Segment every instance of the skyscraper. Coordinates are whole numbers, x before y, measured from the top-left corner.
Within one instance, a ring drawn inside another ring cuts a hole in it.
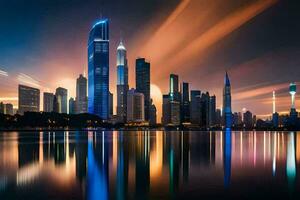
[[[209,126],[211,127],[216,125],[216,96],[214,95],[212,96],[210,96],[209,105]]]
[[[189,83],[182,82],[184,83],[182,83],[181,92],[181,97],[182,95],[181,104],[181,121],[184,122],[190,122],[190,108],[189,91]]]
[[[104,19],[99,21],[95,23],[90,32],[88,44],[88,106],[88,112],[97,115],[103,119],[107,120],[109,116],[109,24],[108,19]]]
[[[77,79],[76,84],[76,93],[75,108],[75,112],[78,113],[87,113],[87,80],[81,73],[80,75]]]
[[[162,124],[166,126],[167,125],[170,123],[170,98],[168,94],[164,94],[166,95],[163,95],[163,99],[162,112]]]
[[[122,121],[126,121],[127,103],[127,93],[129,88],[128,83],[128,71],[126,49],[121,40],[117,49],[117,114],[118,118]]]
[[[145,59],[146,58],[139,58],[137,59],[136,60],[136,90],[139,94],[140,93],[144,94],[144,106],[145,120],[148,121],[149,119],[150,98],[150,63],[146,62]]]
[[[224,124],[225,128],[231,128],[232,124],[232,119],[231,102],[231,86],[229,78],[227,71],[225,77],[224,82],[223,99],[223,112]]]
[[[210,96],[208,92],[204,93],[202,93],[201,98],[201,108],[200,106],[201,112],[201,121],[200,125],[203,127],[204,127],[208,128],[209,126],[209,118],[210,114],[209,112]]]
[[[127,121],[130,122],[142,122],[145,120],[144,115],[144,95],[141,93],[136,92],[136,90],[132,88],[132,89],[129,90],[127,94]]]
[[[179,79],[178,75],[174,74],[172,74],[171,73],[169,82],[169,86],[170,92],[169,90],[170,95],[170,99],[171,101],[175,101],[180,102],[179,84]]]
[[[109,92],[109,118],[111,119],[113,116],[113,93]]]
[[[56,93],[55,94],[57,100],[58,106],[58,113],[67,113],[68,111],[68,93],[67,89],[60,87],[56,89]]]
[[[72,96],[69,100],[69,114],[76,114],[76,106],[75,101],[73,97]]]
[[[197,90],[191,90],[191,95],[190,112],[190,119],[192,124],[199,125],[201,124],[201,91]]]
[[[251,112],[250,111],[246,111],[243,115],[244,126],[245,128],[250,129],[253,127],[253,117]]]
[[[291,97],[291,108],[292,110],[295,109],[295,102],[296,88],[296,84],[295,83],[291,83],[289,89],[289,90]]]
[[[28,111],[31,112],[39,112],[40,110],[40,90],[36,88],[29,87],[24,85],[19,85],[18,88],[19,104],[18,102],[19,112],[21,114],[23,114]]]
[[[151,99],[150,111],[149,124],[150,125],[152,126],[157,124],[157,111],[156,107],[153,103],[153,100]]]
[[[273,127],[276,128],[279,126],[279,115],[276,111],[276,95],[274,90],[273,92],[272,100],[273,104],[273,108],[272,119]]]
[[[54,95],[55,94],[51,93],[44,92],[43,97],[43,111],[46,112],[52,112],[54,109],[53,105],[54,101]]]

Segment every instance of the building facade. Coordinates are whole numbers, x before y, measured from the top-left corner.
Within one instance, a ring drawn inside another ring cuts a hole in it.
[[[232,119],[231,102],[231,86],[228,74],[226,71],[224,82],[223,97],[223,110],[222,108],[223,114],[222,114],[224,122],[224,127],[227,128],[231,128],[232,124]]]
[[[43,111],[46,112],[53,112],[54,110],[54,106],[53,108],[54,102],[54,95],[55,94],[51,93],[44,92],[43,95]]]
[[[144,104],[144,95],[141,93],[136,92],[136,90],[134,89],[130,89],[127,94],[127,122],[131,122],[138,123],[143,122],[145,121]]]
[[[145,120],[147,121],[149,120],[150,102],[150,63],[146,62],[145,59],[146,58],[140,58],[136,59],[136,92],[141,93],[144,95],[144,108]]]
[[[109,24],[108,19],[104,19],[99,21],[95,23],[91,30],[89,35],[88,48],[88,112],[92,114],[96,114],[104,120],[107,120],[109,117]]]
[[[60,87],[56,89],[56,93],[55,94],[57,102],[57,112],[60,113],[68,113],[68,90],[64,88]]]
[[[18,87],[18,91],[19,103],[18,101],[19,114],[24,114],[24,112],[39,112],[40,110],[40,90],[36,88],[30,87],[23,85],[19,85]]]
[[[190,104],[189,87],[189,83],[187,83],[183,82],[181,85],[181,98],[182,96],[181,103],[181,121],[184,123],[190,122]]]
[[[75,100],[72,96],[69,100],[69,114],[76,114],[76,105]]]
[[[190,112],[190,120],[192,124],[196,125],[200,125],[201,123],[201,91],[197,90],[191,90],[191,95]]]

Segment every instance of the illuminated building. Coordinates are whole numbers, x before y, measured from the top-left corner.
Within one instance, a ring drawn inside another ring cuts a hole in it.
[[[60,87],[56,89],[56,93],[55,94],[57,101],[58,109],[57,107],[58,113],[67,113],[68,111],[68,107],[67,109],[68,103],[68,93],[67,89]]]
[[[76,105],[75,101],[73,97],[72,96],[69,100],[69,114],[76,114]]]
[[[150,63],[146,62],[145,59],[146,58],[140,58],[136,59],[136,92],[141,93],[144,95],[144,108],[145,120],[148,121],[149,119],[150,98]]]
[[[23,114],[28,111],[31,112],[39,112],[40,110],[40,90],[36,88],[29,87],[24,85],[19,85],[18,88],[18,95],[19,103],[18,101],[19,114]]]
[[[295,103],[296,88],[296,84],[295,83],[291,83],[289,88],[289,92],[291,96],[291,105],[290,116],[288,122],[289,120],[289,126],[295,126],[297,122],[298,114],[296,110]]]
[[[113,93],[109,92],[109,118],[111,119],[113,116]]]
[[[49,93],[45,92],[43,94],[43,111],[46,112],[53,112],[54,95],[53,93]]]
[[[76,95],[75,108],[75,112],[78,113],[87,113],[87,78],[80,74],[81,75],[77,78],[76,85]]]
[[[225,77],[224,82],[223,99],[223,115],[222,115],[224,119],[224,124],[225,128],[231,128],[232,124],[232,119],[231,102],[231,86],[229,78],[227,71]]]
[[[180,101],[179,84],[179,79],[178,75],[174,74],[171,74],[170,77],[169,86],[170,90],[169,95],[170,95],[170,99],[171,101],[175,101],[179,102]]]
[[[88,48],[88,112],[92,114],[96,114],[104,120],[107,120],[109,116],[109,54],[109,24],[108,19],[104,19],[97,22],[92,28],[89,35]]]
[[[200,105],[201,113],[201,120],[200,125],[204,127],[209,127],[209,105],[210,97],[208,92],[204,93],[202,93],[201,98],[201,107]]]
[[[118,46],[117,49],[117,115],[121,121],[126,121],[127,101],[127,92],[129,88],[128,83],[128,69],[127,62],[126,49],[121,41]]]
[[[244,127],[248,129],[254,128],[253,127],[253,116],[251,112],[250,111],[246,111],[243,115]]]
[[[291,109],[295,109],[295,102],[296,88],[296,84],[295,83],[291,83],[289,88],[289,92],[291,96]]]
[[[170,75],[169,84],[170,82],[169,89],[169,95],[170,101],[169,105],[170,107],[170,111],[169,113],[170,115],[169,120],[170,118],[169,125],[173,126],[177,126],[180,125],[180,102],[179,83],[179,79],[178,75],[172,74]]]
[[[129,90],[127,94],[127,122],[143,122],[145,121],[144,108],[144,95],[141,93],[136,92],[136,90],[132,88],[132,89]]]
[[[277,128],[279,125],[279,115],[276,111],[276,96],[275,91],[273,91],[272,102],[273,109],[272,118],[272,123],[274,128]]]
[[[181,120],[183,123],[190,122],[190,107],[189,90],[189,83],[187,83],[183,82],[181,86],[181,96],[182,94],[181,103]]]

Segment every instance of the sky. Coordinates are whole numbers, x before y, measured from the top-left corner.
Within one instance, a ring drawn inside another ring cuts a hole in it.
[[[225,70],[229,72],[232,86],[233,111],[241,112],[243,108],[251,111],[260,117],[267,117],[272,111],[272,91],[276,90],[276,109],[280,112],[287,112],[291,104],[288,91],[289,82],[300,82],[300,28],[299,24],[300,16],[300,4],[295,0],[213,0],[170,0],[166,1],[156,0],[86,0],[1,0],[0,5],[0,101],[10,102],[17,106],[17,85],[20,83],[40,88],[42,92],[55,92],[56,87],[66,87],[69,91],[69,97],[75,97],[76,78],[87,70],[87,41],[89,32],[93,24],[104,16],[110,20],[110,90],[116,95],[116,49],[121,37],[127,49],[129,64],[129,77],[130,87],[135,87],[135,58],[144,56],[151,64],[151,70],[152,96],[158,110],[158,117],[161,117],[161,93],[168,93],[168,82],[169,74],[174,73],[178,74],[180,81],[189,82],[191,89],[198,89],[204,92],[208,91],[217,96],[217,108],[222,106],[222,93]],[[296,107],[300,107],[300,100],[297,95]]]

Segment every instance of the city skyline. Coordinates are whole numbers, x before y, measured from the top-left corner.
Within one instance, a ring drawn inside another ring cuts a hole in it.
[[[134,87],[134,60],[139,56],[145,57],[151,64],[152,83],[159,87],[161,93],[166,93],[168,89],[168,75],[175,72],[181,77],[180,82],[190,82],[190,89],[199,89],[203,91],[209,91],[217,96],[217,107],[221,107],[222,87],[217,86],[222,84],[222,77],[225,70],[229,71],[233,84],[232,93],[233,111],[240,111],[245,108],[260,116],[272,113],[272,91],[276,90],[277,112],[288,111],[290,106],[290,98],[288,92],[288,86],[290,82],[298,83],[299,72],[297,68],[299,49],[297,49],[299,28],[293,26],[299,17],[295,10],[293,1],[289,4],[279,1],[244,1],[239,3],[229,2],[225,9],[220,11],[211,22],[202,24],[200,13],[194,26],[185,26],[178,32],[178,36],[167,38],[170,32],[187,21],[180,18],[184,16],[188,19],[196,16],[194,9],[201,7],[205,1],[198,3],[194,1],[184,1],[180,3],[173,1],[167,5],[163,4],[159,7],[155,7],[159,2],[147,3],[140,3],[133,1],[136,7],[128,7],[134,11],[131,16],[122,17],[113,10],[114,6],[110,3],[104,1],[103,4],[91,3],[96,5],[87,17],[75,24],[79,34],[77,39],[74,35],[68,39],[73,29],[62,29],[60,23],[70,27],[66,20],[75,14],[71,9],[63,13],[56,11],[54,5],[47,11],[62,19],[57,25],[49,19],[44,25],[50,24],[50,29],[54,34],[41,33],[34,42],[28,34],[17,37],[26,37],[23,44],[19,44],[15,34],[10,35],[9,26],[6,21],[3,31],[1,50],[3,53],[0,57],[1,83],[2,89],[0,95],[2,99],[17,105],[17,83],[29,84],[34,87],[38,86],[41,92],[54,92],[54,88],[61,87],[67,88],[71,97],[75,97],[76,79],[80,73],[87,72],[87,58],[84,47],[89,29],[99,16],[99,10],[106,11],[102,14],[110,19],[113,31],[110,48],[115,50],[121,37],[123,39],[128,50],[129,74],[129,88]],[[110,51],[110,90],[116,100],[116,82],[115,51]],[[31,8],[34,13],[23,20],[26,25],[36,26],[43,23],[36,21],[32,22],[33,16],[40,16],[46,11],[42,5],[37,4]],[[198,46],[196,39],[194,46],[189,47],[189,42],[182,41],[182,36],[187,33],[191,33],[189,39],[199,38],[199,41],[208,42],[207,46]],[[174,62],[177,47],[183,49],[191,49],[191,53],[186,57]],[[53,44],[46,46],[54,53],[36,52],[44,47],[39,43],[42,39]],[[65,44],[72,41],[74,50],[66,51],[60,56],[56,53],[61,53],[63,49],[59,43]],[[220,27],[228,32],[219,34],[219,38],[211,38],[211,30]],[[217,8],[217,4],[211,3],[205,8],[209,17]],[[147,13],[141,20],[129,20],[134,17],[143,15],[134,9],[140,8]],[[12,18],[12,30],[23,30],[18,26],[18,19]],[[71,6],[61,3],[62,7],[70,7],[77,11],[81,11],[80,3]],[[161,112],[161,96],[160,99],[153,99],[160,114]],[[132,32],[128,28],[136,30],[145,25],[144,30],[130,36]],[[245,16],[242,21],[235,21],[234,15]],[[12,56],[20,58],[22,64],[12,60]],[[7,19],[8,12],[2,11],[3,19]],[[203,31],[200,33],[194,32],[195,27],[199,27]],[[201,51],[195,56],[192,50],[194,48]],[[299,99],[296,95],[296,108],[299,107]],[[278,23],[272,22],[271,18],[280,19]],[[124,3],[117,3],[117,11],[121,7]],[[141,48],[136,43],[144,43],[145,48]],[[186,67],[181,67],[181,60],[185,61]],[[233,23],[232,27],[226,28],[229,21]],[[289,29],[289,38],[283,29]],[[270,34],[275,30],[281,31],[277,34]],[[13,3],[4,2],[9,8]],[[264,30],[259,30],[258,27],[267,26]],[[162,57],[166,57],[168,61],[160,61]],[[159,16],[162,10],[166,12],[163,16]],[[65,33],[58,37],[59,30]],[[163,69],[159,75],[156,69]],[[3,41],[12,41],[8,45]],[[250,36],[255,32],[256,38]],[[288,14],[283,11],[289,8]],[[91,8],[87,5],[83,10]],[[245,54],[236,53],[241,50]],[[21,54],[26,49],[27,54]],[[56,73],[59,68],[62,73]],[[39,33],[34,29],[33,34]],[[201,57],[200,61],[194,57]],[[241,46],[234,44],[238,42]],[[161,52],[156,50],[162,48]],[[195,66],[195,61],[199,63]]]

